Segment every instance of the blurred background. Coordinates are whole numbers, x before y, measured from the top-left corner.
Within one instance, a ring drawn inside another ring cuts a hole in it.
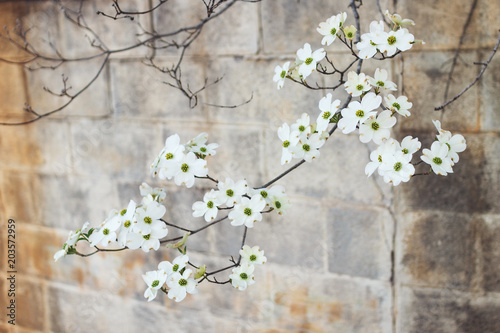
[[[96,38],[90,30],[79,28],[64,16],[80,11],[80,1],[65,1],[66,11],[53,1],[0,1],[1,36],[0,49],[0,123],[19,123],[35,118],[23,109],[25,102],[41,114],[61,107],[69,98],[54,96],[64,89],[63,77],[69,94],[78,92],[96,76],[95,82],[64,109],[27,125],[0,127],[0,269],[1,311],[0,332],[154,332],[175,330],[187,332],[474,332],[489,333],[500,332],[500,101],[500,57],[497,53],[479,82],[441,113],[433,109],[458,93],[476,78],[481,66],[472,63],[487,61],[498,39],[500,3],[483,0],[432,1],[380,0],[380,8],[414,20],[413,34],[426,42],[389,61],[364,61],[363,72],[371,76],[377,67],[387,69],[393,80],[413,104],[411,117],[397,122],[394,137],[418,136],[427,149],[436,135],[432,119],[440,119],[444,129],[463,134],[468,146],[450,176],[420,176],[393,189],[376,176],[367,179],[363,171],[374,146],[362,144],[356,134],[335,133],[322,149],[320,159],[305,164],[278,182],[290,195],[292,207],[284,217],[269,213],[249,232],[247,244],[264,250],[269,262],[255,270],[255,283],[243,293],[228,285],[200,284],[198,293],[177,304],[161,294],[149,304],[143,296],[146,286],[140,274],[156,269],[158,262],[175,258],[177,251],[100,253],[88,258],[68,256],[54,264],[53,255],[64,243],[70,230],[79,229],[87,220],[95,227],[107,217],[110,210],[125,208],[130,199],[140,201],[139,186],[143,181],[166,188],[166,220],[194,229],[205,224],[204,219],[192,217],[191,205],[213,187],[209,181],[198,181],[192,190],[149,177],[149,166],[170,134],[179,133],[182,143],[205,131],[220,147],[208,161],[209,174],[218,179],[246,179],[251,187],[260,186],[287,169],[280,165],[281,144],[275,131],[284,122],[293,123],[304,111],[317,118],[319,101],[327,91],[310,90],[288,80],[279,92],[272,80],[275,66],[295,59],[295,52],[307,42],[316,50],[322,40],[315,28],[332,15],[347,11],[347,25],[355,24],[348,0],[333,0],[237,2],[223,14],[207,23],[187,51],[182,63],[182,80],[193,92],[222,77],[218,83],[210,85],[191,100],[164,82],[173,82],[169,76],[146,64],[153,54],[158,67],[168,68],[178,61],[179,51],[139,47],[113,54],[105,64],[102,57],[85,61],[56,63],[40,59],[21,64],[32,57],[8,40],[8,32],[15,41],[15,26],[32,29],[25,35],[33,50],[50,57],[87,57],[101,52],[88,41]],[[167,32],[198,23],[207,14],[203,1],[169,1],[150,13],[117,20],[96,14],[99,10],[114,16],[112,1],[92,0],[82,2],[81,12],[87,24],[110,50],[123,49],[149,37],[145,31]],[[227,265],[230,256],[237,256],[243,230],[222,223],[188,239],[190,259],[213,270]],[[9,218],[16,221],[16,326],[7,324],[8,289],[7,234]],[[365,0],[359,10],[362,33],[368,32],[369,23],[382,17],[375,0]],[[147,11],[157,5],[157,1],[119,0],[122,10]],[[326,50],[333,61],[347,65],[351,53],[336,42]],[[334,78],[311,74],[310,83],[335,84]],[[334,91],[335,98],[346,99],[345,92]],[[242,106],[233,109],[209,105]],[[449,76],[455,58],[454,75]]]

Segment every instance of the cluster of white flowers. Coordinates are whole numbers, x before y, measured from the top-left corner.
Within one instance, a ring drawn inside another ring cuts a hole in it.
[[[153,162],[150,168],[152,176],[157,176],[161,179],[174,179],[177,186],[184,185],[189,189],[194,185],[195,177],[206,177],[208,172],[207,163],[204,159],[207,156],[215,155],[218,144],[213,143],[207,145],[207,133],[202,133],[195,138],[191,140],[185,145],[180,144],[180,138],[176,133],[166,139],[165,146]]]
[[[395,96],[389,92],[397,91],[397,85],[388,79],[387,70],[377,68],[372,77],[360,72],[349,71],[344,87],[347,93],[360,100],[353,100],[343,109],[339,111],[340,103],[339,99],[332,102],[332,95],[328,94],[320,100],[319,107],[321,111],[316,124],[310,124],[309,114],[304,113],[296,123],[290,126],[285,123],[278,130],[278,136],[282,142],[282,151],[281,164],[289,163],[292,158],[304,159],[307,163],[320,156],[319,150],[328,138],[329,134],[328,130],[329,124],[334,122],[345,135],[359,129],[359,140],[364,143],[373,142],[379,146],[370,155],[370,161],[365,168],[365,172],[369,177],[376,169],[385,182],[398,185],[402,182],[408,182],[415,173],[415,168],[411,161],[414,155],[421,147],[419,140],[410,136],[405,137],[400,143],[391,137],[391,130],[397,121],[396,114],[407,118],[411,115],[410,110],[413,105],[405,95]],[[361,41],[355,44],[359,51],[358,58],[363,59],[372,58],[377,52],[384,53],[388,56],[393,56],[398,50],[402,52],[410,49],[414,42],[414,37],[404,26],[415,24],[412,20],[402,18],[397,14],[391,14],[386,10],[386,15],[393,24],[393,29],[388,32],[384,31],[385,26],[383,21],[370,23],[370,33],[361,35]],[[451,166],[459,159],[457,154],[466,148],[465,139],[460,135],[452,136],[450,132],[442,130],[439,122],[435,122],[439,132],[438,139],[429,149],[424,149],[422,160],[431,165],[432,170],[437,174],[443,175],[452,172]],[[339,13],[320,23],[317,30],[323,37],[321,44],[329,46],[340,36],[350,40],[356,30],[344,28],[344,23],[347,17],[346,13]],[[278,89],[282,88],[286,78],[295,78],[294,72],[297,62],[291,69],[288,62],[282,67],[276,66],[274,80],[278,85]],[[315,57],[311,62],[316,66],[316,62]]]
[[[261,189],[249,189],[246,180],[240,180],[235,182],[230,178],[226,178],[225,182],[219,181],[217,184],[219,190],[211,190],[204,195],[203,201],[198,201],[193,204],[192,208],[194,217],[199,217],[204,216],[205,222],[211,222],[215,220],[218,214],[219,208],[230,209],[228,217],[231,221],[231,225],[236,226],[245,225],[246,227],[253,228],[255,222],[263,220],[261,212],[265,210],[266,206],[272,210],[276,210],[278,214],[283,215],[290,205],[290,201],[286,195],[284,187],[276,185],[269,189],[265,188]]]
[[[186,298],[187,293],[191,294],[195,294],[199,291],[195,288],[199,285],[195,280],[204,274],[203,270],[195,272],[192,270],[186,267],[189,261],[188,255],[182,254],[174,259],[171,264],[169,261],[164,261],[160,262],[156,271],[149,271],[142,275],[143,280],[148,286],[144,294],[144,297],[151,301],[156,298],[158,290],[162,290],[167,293],[168,298],[179,302]]]
[[[239,252],[241,257],[240,265],[233,268],[232,273],[229,277],[231,281],[232,286],[237,289],[243,291],[250,285],[255,284],[253,272],[254,273],[255,265],[260,265],[265,263],[267,259],[264,255],[264,251],[257,246],[251,247],[245,244]]]

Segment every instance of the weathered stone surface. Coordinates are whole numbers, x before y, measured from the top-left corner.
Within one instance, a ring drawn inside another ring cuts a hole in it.
[[[466,293],[454,290],[417,288],[403,287],[398,298],[399,302],[398,307],[397,332],[414,333],[412,332],[423,332],[463,333],[476,332],[493,333],[498,332],[498,323],[500,319],[500,298],[496,294],[485,295],[470,293]]]
[[[135,121],[121,121],[109,118],[102,120],[94,120],[81,119],[71,122],[71,135],[75,172],[86,175],[100,173],[107,175],[112,175],[117,178],[124,177],[138,181],[142,180],[148,174],[150,162],[157,155],[151,147],[164,140],[160,138],[159,126],[151,123],[142,123]]]
[[[398,272],[398,279],[403,283],[446,288],[455,288],[463,290],[471,288],[476,268],[477,253],[475,246],[475,220],[466,214],[434,212],[416,212],[405,214],[398,221],[398,229],[396,256],[396,261],[399,265]]]
[[[280,0],[278,1],[263,2],[261,13],[262,17],[264,52],[275,54],[295,54],[298,49],[303,47],[306,42],[311,44],[313,48],[319,48],[322,37],[316,30],[320,22],[324,22],[328,18],[341,12],[347,12],[346,25],[354,25],[355,23],[352,12],[348,6],[348,2],[332,2],[321,0],[302,2]],[[363,18],[360,22],[362,33],[367,32],[369,23],[373,20],[378,20],[380,15],[374,1],[364,2],[359,11],[359,15]],[[348,48],[338,47],[341,43],[337,42],[328,47],[326,51],[343,49],[344,51]],[[380,1],[382,8],[388,8],[389,1]],[[287,38],[287,36],[293,36],[293,38]]]
[[[2,101],[2,108],[0,114],[0,121],[8,123],[20,122],[25,121],[30,119],[27,114],[23,109],[24,105],[27,101],[23,73],[23,67],[19,65],[14,65],[0,62],[0,77],[9,78],[9,80],[0,80],[0,89]]]
[[[369,148],[360,142],[358,135],[345,135],[339,132],[333,134],[321,149],[319,158],[311,163],[306,163],[300,166],[296,176],[286,176],[277,183],[284,186],[290,195],[303,195],[314,198],[326,198],[346,202],[354,202],[363,204],[380,205],[384,204],[385,198],[381,196],[380,190],[373,177],[367,178],[364,172],[365,166],[369,161]],[[267,162],[269,164],[267,173],[274,177],[285,171],[299,160],[294,160],[290,166],[279,166],[281,155],[281,148],[279,140],[274,139],[274,144],[269,145],[267,156],[275,156]],[[390,186],[384,183],[385,188]]]
[[[480,252],[478,256],[480,275],[478,281],[484,290],[489,291],[496,292],[500,291],[500,276],[498,273],[498,267],[500,267],[500,248],[498,245],[500,242],[500,215],[483,215],[482,219],[478,220],[478,224],[477,228],[480,239]]]
[[[4,208],[4,217],[14,219],[19,223],[39,223],[40,210],[37,204],[39,202],[34,190],[37,188],[33,185],[37,178],[33,174],[19,173],[8,171],[3,171],[0,175],[0,191],[2,194],[2,204]]]
[[[16,324],[30,329],[39,330],[43,330],[48,323],[45,320],[46,313],[48,309],[46,306],[46,300],[45,283],[42,281],[33,281],[24,275],[18,274],[16,277],[16,304],[17,308],[16,319]]]
[[[422,1],[416,6],[414,2],[407,0],[397,2],[397,11],[402,17],[413,19],[417,25],[410,27],[410,31],[414,34],[416,39],[421,39],[426,42],[425,49],[430,50],[430,49],[439,50],[445,49],[452,50],[457,47],[471,8],[472,2],[467,0],[454,1],[453,3],[437,2],[430,0]],[[475,48],[487,45],[494,45],[496,39],[498,35],[498,30],[495,26],[496,18],[499,14],[499,8],[488,1],[478,1],[471,21],[467,27],[466,36],[463,47],[468,48]]]
[[[159,71],[140,62],[127,60],[121,60],[111,62],[111,88],[113,92],[113,108],[116,115],[127,117],[131,116],[137,118],[167,120],[186,120],[202,122],[207,120],[205,107],[201,104],[194,108],[189,107],[197,104],[195,100],[190,101],[182,92],[169,86],[165,82],[174,83],[168,74],[164,74]],[[205,73],[204,64],[206,60],[199,58],[192,59],[188,58],[183,61],[182,68],[182,79],[183,87],[192,91],[196,91],[202,88],[205,83]],[[166,58],[155,62],[160,68],[171,67],[175,64],[176,58]],[[134,87],[133,92],[129,90],[130,85]],[[204,94],[200,93],[200,99],[203,99]]]
[[[494,57],[488,66],[481,79],[478,83],[480,86],[480,97],[479,101],[480,105],[480,119],[481,129],[487,131],[499,131],[500,125],[500,114],[498,111],[500,107],[498,99],[498,92],[500,89],[500,84],[497,78],[500,76],[500,60],[498,57]],[[479,53],[479,57],[483,62],[490,56],[490,52],[484,51]]]
[[[260,5],[251,3],[237,2],[223,14],[206,23],[202,30],[200,35],[189,48],[188,54],[211,55],[244,54],[253,54],[257,52],[258,48],[259,29],[258,14]],[[201,3],[186,2],[182,1],[169,3],[159,8],[154,14],[154,25],[157,32],[164,33],[168,33],[185,27],[196,26],[207,17],[206,7]],[[172,37],[170,36],[165,39],[169,42],[173,40],[179,42],[183,42],[188,35],[184,33]],[[222,9],[226,7],[223,2],[215,12],[216,14]],[[175,49],[170,48],[166,50],[170,53],[176,52]],[[160,54],[165,52],[163,50],[159,50]],[[165,45],[160,42],[159,45]]]
[[[426,176],[414,177],[411,181],[411,189],[398,191],[398,203],[401,210],[422,209],[430,209],[457,212],[471,213],[476,212],[485,213],[489,212],[497,214],[500,210],[500,204],[497,199],[499,195],[500,173],[500,163],[498,152],[500,148],[500,139],[496,133],[478,135],[464,134],[467,144],[467,149],[460,156],[460,160],[453,168],[454,172],[445,177],[433,174]],[[429,147],[435,136],[434,130],[431,135],[417,135],[423,142],[422,147]],[[425,172],[429,170],[427,165],[417,166],[417,172]]]
[[[443,115],[441,111],[435,111],[434,108],[442,105],[445,101],[444,97],[454,52],[428,52],[424,53],[410,52],[404,57],[404,94],[413,105],[410,110],[411,116],[405,119],[399,119],[399,129],[406,131],[431,131],[435,129],[432,120],[440,119],[443,128],[451,131],[478,130],[478,86],[474,86],[453,103],[447,106]],[[472,64],[479,60],[476,51],[462,51],[454,71],[446,101],[452,98],[460,92],[475,79],[477,72],[477,66]],[[403,88],[400,83],[399,88]]]
[[[370,278],[375,279],[389,280],[391,276],[391,260],[393,224],[392,218],[387,210],[373,209],[374,210],[347,209],[341,206],[329,209],[326,233],[328,248],[328,266],[330,272]]]

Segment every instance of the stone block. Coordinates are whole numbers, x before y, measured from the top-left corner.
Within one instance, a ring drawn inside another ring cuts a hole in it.
[[[498,110],[500,107],[500,99],[498,96],[498,92],[500,89],[500,84],[497,79],[500,74],[500,60],[495,56],[492,60],[478,83],[480,88],[479,89],[480,96],[479,100],[480,106],[480,118],[481,130],[490,131],[498,131],[500,127],[500,116]],[[479,55],[480,61],[486,61],[490,55],[490,51],[482,51]]]
[[[403,210],[423,210],[428,209],[454,212],[475,213],[498,213],[500,209],[499,202],[495,199],[498,197],[500,166],[498,155],[500,140],[497,134],[491,133],[482,135],[467,134],[463,135],[467,141],[467,149],[459,156],[460,160],[453,168],[454,173],[450,174],[446,177],[433,174],[426,176],[414,177],[407,186],[398,189],[396,204]],[[422,141],[422,147],[429,147],[436,134],[434,130],[432,135],[417,135]],[[416,167],[417,172],[425,172],[429,170],[427,164]]]
[[[24,275],[16,275],[16,304],[17,308],[16,315],[16,325],[26,328],[36,330],[41,330],[48,324],[45,320],[47,311],[46,300],[45,283],[42,281],[30,280]]]
[[[476,51],[462,51],[457,63],[446,100],[444,97],[450,69],[454,53],[450,52],[433,52],[423,53],[411,52],[405,55],[403,71],[404,94],[413,105],[410,110],[411,116],[405,119],[399,119],[399,129],[406,132],[417,131],[434,130],[433,120],[440,120],[443,128],[452,131],[474,131],[478,129],[478,117],[479,113],[478,106],[479,86],[474,86],[453,103],[447,106],[444,112],[433,110],[455,96],[474,80],[477,74],[477,66],[472,63],[478,61],[478,55]]]
[[[280,0],[278,1],[266,2],[262,3],[262,8],[261,13],[262,17],[263,37],[263,49],[265,53],[278,54],[288,53],[293,54],[307,42],[310,43],[313,49],[321,47],[321,42],[322,36],[316,30],[320,22],[324,22],[328,18],[341,12],[347,12],[346,25],[355,25],[355,21],[351,10],[348,6],[348,2],[338,2],[334,3],[323,0],[319,0],[303,2]],[[362,32],[367,31],[369,23],[373,20],[378,20],[380,16],[375,2],[364,2],[359,10],[361,29]],[[341,49],[348,50],[340,46],[339,40],[326,48],[327,51],[332,50],[337,51]],[[381,1],[382,8],[388,8],[389,1]],[[293,36],[293,38],[287,38],[287,36]]]
[[[422,211],[404,214],[398,221],[396,248],[398,279],[403,283],[415,285],[466,290],[470,288],[476,271],[476,261],[479,257],[475,247],[475,221],[467,214]]]
[[[329,209],[329,220],[327,224],[328,264],[330,272],[374,279],[389,280],[391,276],[391,262],[393,223],[391,216],[387,210],[374,210],[346,209],[342,207]]]
[[[206,23],[202,30],[200,35],[189,47],[187,51],[189,55],[216,55],[239,54],[253,54],[257,52],[259,39],[259,30],[258,19],[259,5],[250,3],[236,3],[219,16],[212,15],[213,19]],[[154,22],[155,30],[161,34],[177,31],[179,29],[198,25],[200,21],[207,18],[206,6],[201,3],[185,2],[174,2],[163,5],[154,12]],[[184,33],[165,38],[167,42],[175,41],[181,44],[189,35]],[[175,48],[169,48],[166,52],[171,54],[178,52]],[[216,14],[226,6],[223,2],[215,12]],[[160,49],[159,54],[166,53]],[[165,45],[159,42],[158,46]]]
[[[500,279],[499,275],[500,259],[500,215],[483,215],[482,218],[477,220],[477,228],[480,240],[480,252],[478,256],[480,266],[478,279],[481,283],[483,289],[489,292],[498,292],[500,289]]]
[[[149,167],[151,162],[157,154],[151,147],[161,141],[159,127],[152,123],[135,121],[108,119],[96,120],[80,119],[72,122],[70,127],[75,171],[80,174],[93,175],[98,174],[116,177],[116,179],[124,178],[128,180],[142,181],[149,172]]]
[[[64,63],[54,69],[39,69],[27,72],[28,89],[30,97],[30,103],[33,109],[40,114],[48,113],[61,107],[70,101],[70,98],[55,96],[44,90],[44,86],[55,94],[60,94],[64,87],[63,76],[67,79],[66,87],[69,95],[75,95],[87,86],[97,75],[102,64],[102,59],[95,59],[88,62],[70,63]],[[111,113],[110,98],[110,93],[108,87],[109,76],[105,68],[90,86],[59,112],[53,113],[50,117],[64,118],[70,116],[102,117]]]
[[[14,219],[18,223],[34,223],[38,225],[40,216],[39,198],[34,190],[36,187],[36,176],[31,173],[19,173],[11,171],[3,171],[0,175],[0,189],[5,217]]]
[[[113,109],[117,116],[156,119],[165,121],[182,120],[196,122],[207,122],[206,106],[199,104],[195,107],[196,102],[193,98],[192,102],[181,91],[169,86],[165,82],[174,82],[168,75],[139,61],[121,60],[111,62],[111,88],[113,92]],[[183,87],[192,91],[196,91],[202,88],[205,83],[205,73],[204,64],[207,60],[186,58],[181,65]],[[154,62],[161,68],[167,67],[169,68],[175,64],[176,59],[170,57]],[[204,100],[204,94],[202,91],[198,97],[200,102]],[[209,78],[212,80],[217,78]]]
[[[426,42],[425,49],[441,50],[444,49],[453,50],[457,47],[471,8],[472,3],[466,0],[456,1],[452,3],[438,2],[430,0],[422,1],[416,6],[414,2],[407,0],[397,2],[397,10],[400,15],[405,18],[409,18],[415,21],[416,25],[410,28],[416,39],[420,39]],[[500,9],[488,1],[478,1],[476,8],[466,31],[463,47],[471,49],[487,45],[494,45],[498,34],[498,29],[494,28],[495,17],[497,17]]]
[[[247,241],[246,243],[250,246],[258,245],[264,251],[269,263],[275,263],[292,266],[306,267],[319,271],[324,271],[327,248],[325,244],[326,240],[324,234],[325,223],[328,219],[325,211],[321,204],[317,202],[291,197],[291,201],[292,205],[285,215],[281,216],[273,212],[263,215],[263,220],[255,224],[254,228],[248,230]],[[230,238],[236,245],[241,239],[241,234],[238,238]]]
[[[0,76],[9,80],[0,80],[0,87],[2,103],[0,114],[0,122],[10,123],[14,123],[26,121],[32,118],[23,110],[24,105],[27,101],[24,77],[23,76],[23,67],[19,65],[14,65],[1,62],[0,65]],[[2,126],[7,132],[8,126]],[[2,131],[3,136],[7,134]]]
[[[210,120],[214,122],[243,124],[247,126],[252,124],[265,128],[270,128],[274,131],[286,121],[294,122],[303,112],[307,112],[316,118],[319,113],[318,104],[324,93],[317,91],[312,91],[290,81],[285,82],[285,86],[281,90],[277,90],[276,83],[272,80],[275,66],[284,64],[282,60],[267,61],[261,60],[257,61],[238,57],[220,59],[209,63],[207,73],[224,78],[205,91],[207,103],[225,106],[239,106],[235,108],[224,108],[210,107],[209,112]],[[312,80],[310,84],[314,85]]]
[[[113,16],[115,12],[110,3],[99,1],[86,1],[81,8],[81,13],[90,30],[79,27],[70,20],[62,16],[60,24],[64,33],[62,39],[64,56],[77,58],[96,55],[102,52],[99,48],[92,46],[93,43],[98,46],[104,45],[104,49],[115,51],[112,55],[114,57],[137,57],[142,58],[151,53],[150,49],[139,44],[150,36],[144,32],[150,30],[150,15],[136,15],[133,20],[127,19],[120,19],[116,20],[96,14],[99,10]],[[135,12],[149,10],[149,3],[141,1],[125,0],[119,2],[120,7],[125,11]],[[80,7],[80,3],[66,3],[68,9],[66,13],[75,20]],[[117,51],[126,49],[126,51]]]
[[[467,293],[454,290],[403,287],[398,298],[397,325],[396,332],[414,333],[421,332],[466,333],[480,332],[489,333],[498,332],[498,323],[500,319],[500,298],[494,294],[480,295],[482,294]]]
[[[367,146],[360,142],[358,135],[345,135],[340,132],[335,132],[320,150],[320,156],[311,163],[305,163],[277,183],[286,187],[288,195],[299,195],[319,199],[329,199],[337,201],[350,202],[374,205],[384,205],[388,198],[383,196],[381,190],[374,177],[367,178],[364,172],[365,166],[369,161],[369,155],[370,151]],[[291,166],[279,166],[281,154],[280,140],[275,139],[274,144],[267,146],[268,156],[275,156],[268,164],[267,174],[271,174],[273,178],[286,170]],[[294,159],[292,165],[300,161]],[[382,185],[390,189],[390,185],[384,184]]]

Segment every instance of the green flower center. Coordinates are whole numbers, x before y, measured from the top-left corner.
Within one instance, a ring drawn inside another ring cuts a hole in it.
[[[159,280],[154,280],[151,286],[152,287],[154,288],[158,286],[159,284]]]
[[[276,200],[275,205],[277,209],[281,208],[281,204],[278,200],[277,202]]]
[[[200,151],[204,153],[205,152],[208,150],[204,147],[202,147],[201,146]]]
[[[128,209],[123,209],[120,213],[121,216],[124,216],[126,214],[127,210]]]
[[[398,172],[399,171],[402,169],[402,163],[400,162],[398,162],[394,164],[394,170]]]
[[[392,36],[388,37],[387,41],[389,45],[392,45],[396,43],[396,38],[395,36]]]
[[[442,159],[438,157],[434,157],[432,161],[437,165],[441,165],[442,163]]]
[[[179,283],[180,286],[186,286],[188,283],[189,282],[185,279],[180,279],[178,283]]]
[[[144,235],[143,237],[145,240],[149,240],[151,236],[149,233],[148,235]]]
[[[124,222],[124,227],[129,228],[131,225],[132,224],[131,221],[128,220]]]
[[[409,152],[410,151],[406,148],[402,149],[402,151],[404,154],[408,154]]]
[[[302,147],[304,151],[308,152],[309,150],[310,152],[310,146],[308,144],[304,144]]]
[[[299,129],[299,131],[303,132],[305,130],[305,126],[301,125],[300,125],[298,129]]]
[[[214,203],[212,201],[208,201],[210,202],[207,202],[207,207],[210,208],[210,209],[214,207]]]
[[[189,168],[188,164],[185,163],[181,165],[181,170],[186,173],[189,169]]]
[[[372,46],[376,46],[378,44],[374,43],[371,39],[370,42],[370,43]]]
[[[328,111],[326,112],[324,112],[322,118],[325,119],[329,119],[331,115],[332,114]]]
[[[357,110],[359,111],[355,111],[357,112],[355,113],[357,117],[362,118],[364,115],[364,111],[362,110]]]
[[[400,106],[401,107],[399,103],[395,102],[392,106],[398,110],[400,110]]]
[[[313,62],[313,58],[310,57],[305,60],[306,65],[309,65]]]
[[[248,216],[251,216],[252,212],[252,211],[251,209],[247,207],[247,208],[244,209],[244,214]]]
[[[108,228],[106,228],[103,230],[103,234],[105,235],[109,235],[110,232]]]
[[[248,279],[248,275],[245,273],[241,273],[240,276],[241,279],[244,280]]]
[[[359,83],[356,87],[357,90],[359,91],[363,90],[364,86],[360,84]]]
[[[263,198],[267,198],[268,194],[265,190],[262,190],[260,193]]]
[[[380,154],[378,157],[378,161],[381,163],[382,162],[382,158]]]
[[[257,256],[252,254],[249,258],[250,261],[256,261],[257,257]]]
[[[233,190],[229,189],[226,191],[226,195],[229,197],[232,197],[234,194]]]
[[[350,39],[353,38],[353,33],[352,32],[348,32],[346,36],[348,36],[346,37]]]
[[[376,84],[377,86],[384,87],[385,83],[382,81],[377,81]]]
[[[144,218],[144,222],[147,224],[152,224],[152,219],[151,218],[147,216],[147,217]]]
[[[331,31],[331,35],[335,35],[337,31],[336,28],[332,28]]]
[[[290,142],[287,140],[283,142],[283,147],[287,148],[288,146],[289,148]]]
[[[174,155],[171,153],[167,153],[165,156],[167,160],[173,159]]]
[[[371,128],[376,131],[377,130],[381,127],[380,126],[377,122],[373,122],[371,125]]]
[[[179,266],[180,265],[177,264],[173,265],[172,270],[175,272],[177,272],[179,268]]]
[[[286,72],[287,71],[283,70],[280,75],[282,77],[280,78],[285,78],[286,74]]]

